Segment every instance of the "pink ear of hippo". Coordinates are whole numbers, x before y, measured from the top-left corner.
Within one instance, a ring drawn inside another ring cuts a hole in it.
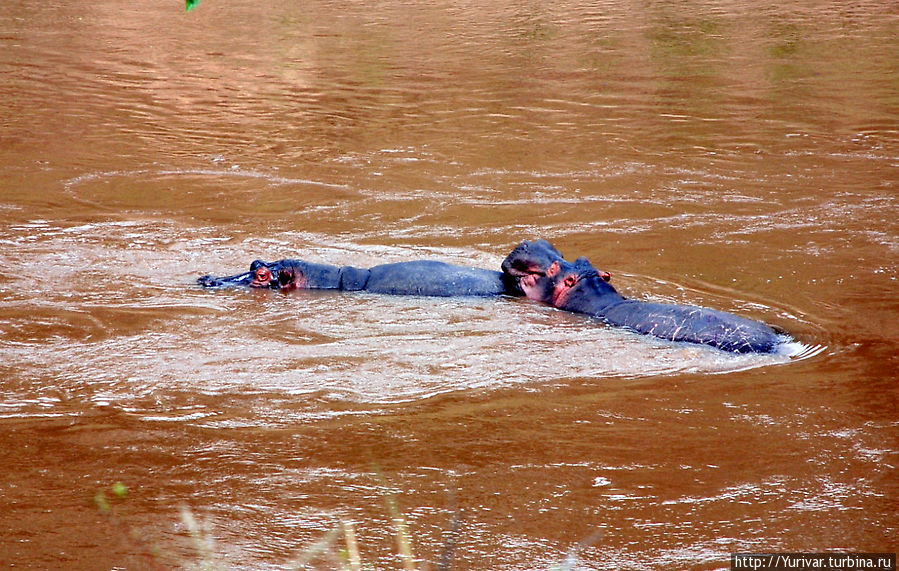
[[[546,271],[546,277],[553,277],[560,272],[561,267],[558,261],[554,261]]]

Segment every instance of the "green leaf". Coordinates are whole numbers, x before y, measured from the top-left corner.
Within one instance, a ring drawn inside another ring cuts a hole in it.
[[[124,484],[120,482],[116,482],[116,483],[112,485],[111,489],[114,495],[119,498],[123,498],[127,496],[128,492],[128,488]]]
[[[186,11],[188,12],[195,8],[199,2],[199,0],[186,0]]]
[[[101,513],[107,513],[110,511],[111,507],[107,498],[105,494],[102,490],[98,490],[94,497],[94,501],[96,506]]]

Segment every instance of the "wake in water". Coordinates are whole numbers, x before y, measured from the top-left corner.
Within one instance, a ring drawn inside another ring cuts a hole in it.
[[[4,363],[17,363],[4,394],[7,414],[47,414],[46,403],[17,397],[15,387],[47,382],[48,399],[59,392],[144,408],[147,399],[178,402],[185,391],[207,394],[244,391],[295,395],[288,415],[339,414],[320,403],[334,400],[373,405],[410,401],[458,391],[492,390],[513,386],[536,389],[580,379],[634,378],[685,373],[726,373],[812,357],[825,351],[825,345],[786,344],[777,354],[733,354],[701,346],[668,342],[604,326],[591,319],[511,297],[463,298],[394,297],[364,293],[256,290],[211,292],[189,287],[199,269],[213,260],[240,260],[260,250],[260,240],[237,241],[223,237],[198,237],[197,228],[157,222],[107,222],[64,227],[43,220],[4,229],[0,241],[17,245],[1,260],[9,279],[0,293],[3,340],[0,351]],[[265,251],[295,251],[306,258],[343,260],[350,264],[367,265],[375,257],[400,261],[421,258],[422,249],[371,247],[312,234],[285,234],[262,245]],[[432,248],[425,255],[455,263],[472,259],[499,268],[499,260],[477,251]],[[319,243],[320,247],[305,250],[296,243]]]

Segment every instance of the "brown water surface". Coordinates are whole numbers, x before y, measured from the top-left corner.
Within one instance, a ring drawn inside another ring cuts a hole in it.
[[[573,554],[583,569],[724,569],[733,551],[895,551],[899,540],[897,372],[899,368],[899,13],[894,2],[526,2],[211,2],[185,15],[177,2],[13,1],[0,4],[0,451],[0,565],[17,568],[86,569],[173,567],[199,560],[178,510],[186,505],[209,530],[221,565],[238,569],[281,568],[343,520],[354,521],[363,560],[380,568],[401,568],[388,494],[408,521],[415,557],[435,569],[450,544],[454,569],[545,569]],[[354,294],[200,290],[196,276],[242,272],[252,260],[290,257],[357,266],[425,258],[494,269],[521,239],[548,238],[569,257],[586,256],[631,297],[711,306],[767,321],[790,332],[802,345],[797,356],[742,356],[652,340],[518,299],[435,299]],[[103,490],[112,509],[103,513],[92,499]],[[110,492],[114,481],[129,487],[124,500]]]

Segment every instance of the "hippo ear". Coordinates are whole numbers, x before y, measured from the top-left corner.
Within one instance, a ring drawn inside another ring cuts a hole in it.
[[[561,269],[561,265],[558,261],[554,261],[549,267],[546,271],[546,277],[553,277],[559,273]]]

